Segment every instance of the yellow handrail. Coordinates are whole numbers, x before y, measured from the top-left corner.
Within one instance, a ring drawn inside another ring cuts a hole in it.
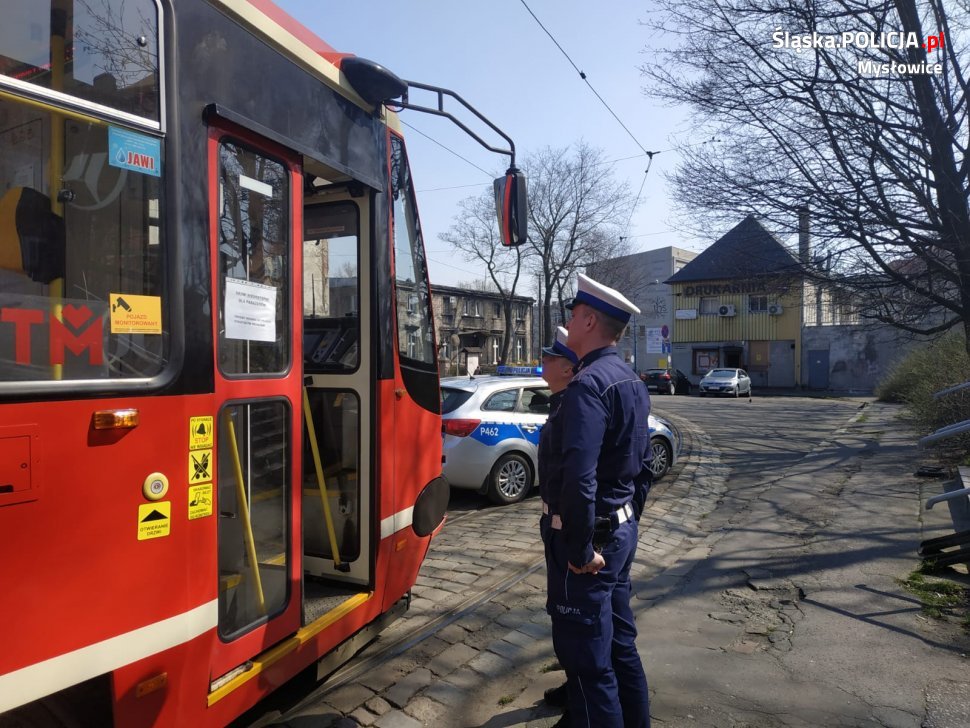
[[[258,609],[261,615],[265,615],[266,611],[265,601],[258,564],[254,538],[246,494],[246,490],[234,425],[228,407],[223,414],[224,421],[227,432],[232,458],[240,512],[244,527],[244,539],[257,594]]]
[[[341,563],[332,516],[330,511],[328,494],[327,490],[320,456],[306,387],[303,386],[303,407],[311,450],[313,457],[318,485],[323,507],[326,526],[333,555],[335,567],[340,567]]]

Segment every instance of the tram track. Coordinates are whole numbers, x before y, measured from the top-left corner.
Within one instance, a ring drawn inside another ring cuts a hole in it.
[[[249,728],[271,725],[297,716],[310,707],[322,700],[326,694],[352,683],[397,658],[425,640],[435,636],[450,625],[473,613],[484,604],[513,588],[522,581],[543,567],[545,558],[540,555],[492,585],[482,589],[435,617],[415,632],[409,632],[383,646],[374,649],[372,643],[327,678],[271,723],[262,721],[254,724]],[[470,512],[461,517],[471,516],[474,512]]]
[[[413,590],[411,607],[321,682],[313,679],[312,687],[305,682],[280,703],[265,706],[267,712],[243,724],[250,728],[287,724],[343,687],[355,683],[445,630],[451,625],[473,614],[485,604],[511,590],[545,566],[538,529],[537,501],[531,498],[518,504],[501,508],[479,507],[450,514],[440,533],[434,538],[419,579]],[[477,564],[483,566],[485,573],[499,578],[488,578],[483,574],[468,585],[452,582],[452,599],[460,593],[462,597],[452,605],[442,601],[443,592],[433,586],[454,577],[455,573],[468,573]],[[519,532],[525,540],[518,544],[495,542],[486,544],[484,534],[493,535],[504,527]],[[478,545],[485,553],[474,555],[470,543]]]

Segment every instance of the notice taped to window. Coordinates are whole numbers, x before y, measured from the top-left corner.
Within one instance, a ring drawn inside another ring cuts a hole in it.
[[[225,335],[227,339],[235,339],[268,342],[276,341],[277,287],[227,277],[225,291]]]

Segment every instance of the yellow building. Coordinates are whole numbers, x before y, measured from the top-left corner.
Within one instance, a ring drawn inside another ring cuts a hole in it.
[[[674,320],[671,334],[673,366],[688,374],[695,384],[710,369],[718,367],[741,368],[749,373],[754,387],[792,387],[801,384],[801,339],[802,289],[799,263],[795,257],[750,214],[741,222],[666,281],[673,288]]]

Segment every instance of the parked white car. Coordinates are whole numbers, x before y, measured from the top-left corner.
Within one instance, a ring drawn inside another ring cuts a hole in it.
[[[525,497],[536,483],[539,434],[548,417],[551,392],[540,377],[483,376],[472,378],[446,378],[441,381],[443,455],[443,473],[453,488],[477,490],[499,504],[515,503]],[[649,422],[654,480],[664,477],[675,463],[679,443],[670,424],[650,414]]]
[[[742,395],[751,396],[751,379],[743,369],[725,368],[718,368],[710,371],[702,378],[699,384],[699,393],[702,398],[707,394],[739,397]]]

